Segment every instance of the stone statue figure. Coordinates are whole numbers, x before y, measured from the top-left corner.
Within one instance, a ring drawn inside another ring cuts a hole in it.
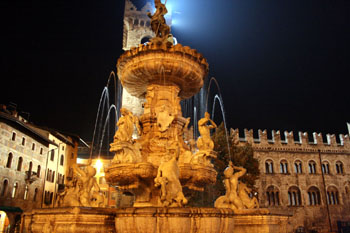
[[[213,150],[214,148],[214,143],[210,136],[210,129],[213,129],[217,127],[217,126],[214,121],[213,122],[210,118],[210,114],[207,112],[205,112],[205,117],[199,120],[198,123],[198,129],[200,133],[201,137],[198,138],[197,143],[197,148],[200,150]],[[209,122],[212,125],[208,125]]]
[[[135,124],[137,131],[139,135],[141,131],[138,118],[131,113],[130,111],[125,108],[121,108],[120,111],[122,115],[122,117],[118,120],[117,125],[118,129],[115,134],[114,139],[118,141],[130,142],[132,140],[132,136],[134,131],[134,126]]]
[[[117,123],[118,129],[115,134],[114,141],[111,145],[110,151],[116,153],[112,161],[114,163],[133,163],[138,162],[141,158],[140,148],[140,144],[136,142],[132,138],[134,131],[134,126],[136,126],[137,132],[139,134],[141,134],[141,129],[138,118],[125,108],[121,108],[120,111],[122,116]]]
[[[170,148],[167,153],[162,159],[162,161],[158,169],[157,175],[154,180],[156,188],[160,186],[160,191],[161,195],[160,199],[161,203],[164,207],[180,207],[187,204],[187,200],[184,196],[179,178],[180,172],[177,163],[177,158],[179,153],[178,148]]]
[[[164,15],[166,15],[168,12],[166,7],[164,3],[163,5],[160,0],[155,0],[155,6],[156,10],[154,14],[148,13],[148,16],[151,20],[151,28],[154,33],[155,33],[156,37],[156,38],[160,38],[164,41],[166,41],[168,40],[168,36],[170,33],[170,28],[166,23],[166,21]]]
[[[256,198],[254,199],[250,199],[248,191],[250,192],[250,188],[249,190],[244,183],[239,183],[239,178],[243,176],[246,172],[246,168],[234,166],[230,160],[229,165],[224,172],[224,182],[226,191],[225,195],[220,197],[216,200],[214,204],[216,208],[223,208],[240,209],[253,208],[257,208],[258,206]],[[236,173],[235,170],[239,170]]]
[[[88,164],[84,170],[79,167],[86,165],[80,165],[74,164],[73,166],[74,176],[72,181],[68,182],[65,191],[59,195],[57,202],[58,206],[74,206],[97,207],[102,207],[104,204],[104,197],[100,193],[100,188],[95,179],[96,169],[91,166],[91,159]]]

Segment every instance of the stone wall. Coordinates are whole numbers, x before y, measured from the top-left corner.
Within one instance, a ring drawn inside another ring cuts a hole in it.
[[[298,227],[302,227],[306,230],[315,230],[319,232],[337,231],[337,221],[350,221],[350,141],[348,135],[339,135],[338,140],[335,135],[329,135],[328,133],[324,139],[321,134],[313,133],[310,138],[307,133],[302,133],[284,132],[281,139],[280,131],[273,131],[268,135],[267,130],[255,132],[251,130],[245,130],[241,135],[238,129],[237,129],[230,132],[236,142],[240,144],[250,143],[254,149],[255,156],[259,161],[260,171],[261,175],[256,184],[258,191],[260,206],[272,209],[279,209],[292,212],[294,216],[291,218],[288,232],[295,232]]]

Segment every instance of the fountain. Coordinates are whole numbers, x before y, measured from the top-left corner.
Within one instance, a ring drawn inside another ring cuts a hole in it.
[[[113,209],[100,207],[101,200],[93,179],[94,169],[89,165],[84,172],[81,168],[74,167],[77,178],[67,187],[58,204],[59,208],[34,210],[23,215],[22,228],[29,232],[101,232],[134,233],[183,233],[196,232],[200,233],[259,232],[285,232],[288,216],[272,214],[265,209],[259,209],[257,200],[248,196],[249,190],[239,179],[245,172],[244,168],[236,167],[231,162],[224,173],[225,179],[226,194],[218,198],[214,208],[186,207],[188,201],[183,193],[182,187],[203,192],[206,185],[215,183],[217,174],[211,162],[216,156],[213,142],[210,137],[210,130],[216,127],[208,112],[198,123],[198,130],[201,136],[197,139],[195,148],[184,141],[184,136],[188,131],[189,118],[183,118],[180,103],[182,99],[189,98],[199,92],[208,73],[208,64],[205,58],[195,50],[180,44],[173,45],[169,27],[165,22],[166,7],[159,0],[155,0],[156,11],[153,15],[149,14],[152,29],[156,35],[147,45],[143,44],[124,53],[117,62],[118,76],[123,86],[131,95],[146,99],[143,116],[137,117],[125,108],[121,108],[116,132],[110,150],[115,155],[110,165],[105,170],[105,177],[108,183],[117,186],[120,190],[132,193],[135,197],[134,207]]]

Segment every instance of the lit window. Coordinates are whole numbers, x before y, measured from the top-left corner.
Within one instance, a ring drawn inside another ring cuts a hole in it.
[[[17,194],[18,184],[17,182],[15,183],[14,184],[11,197],[14,198],[15,198]]]
[[[24,200],[27,200],[28,198],[28,186],[25,186],[24,196]]]

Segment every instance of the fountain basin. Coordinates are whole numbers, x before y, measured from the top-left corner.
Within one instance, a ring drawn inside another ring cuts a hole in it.
[[[179,94],[181,99],[189,98],[198,92],[203,85],[203,81],[208,72],[208,64],[205,58],[195,50],[188,47],[178,44],[169,48],[164,46],[151,43],[146,45],[141,45],[126,52],[119,58],[117,63],[118,75],[124,88],[133,96],[140,97],[146,93],[147,87],[152,84],[167,85],[177,85],[181,90]]]
[[[116,212],[115,225],[117,233],[193,233],[197,232],[200,233],[226,233],[233,232],[234,226],[233,211],[229,209],[205,208],[175,208],[153,207],[149,207],[147,208],[127,208],[117,209]]]

